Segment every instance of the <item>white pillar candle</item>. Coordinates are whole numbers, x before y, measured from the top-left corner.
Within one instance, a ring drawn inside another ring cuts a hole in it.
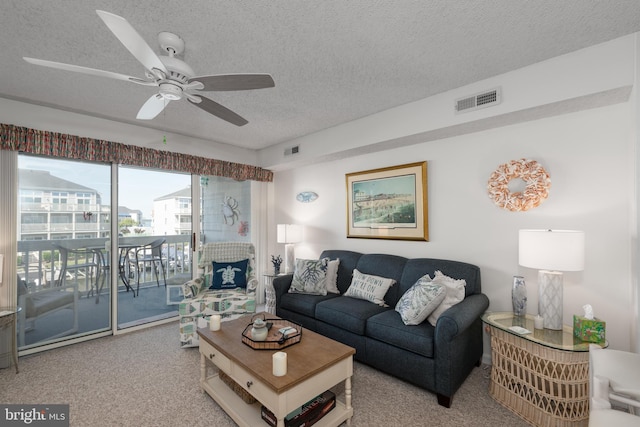
[[[216,314],[210,316],[210,330],[212,331],[216,331],[220,330],[221,326],[221,316]]]
[[[542,316],[538,315],[536,315],[534,319],[534,325],[535,329],[543,329],[544,327],[544,319]]]
[[[282,376],[286,375],[287,371],[287,354],[284,352],[277,352],[272,355],[273,363],[273,376]]]

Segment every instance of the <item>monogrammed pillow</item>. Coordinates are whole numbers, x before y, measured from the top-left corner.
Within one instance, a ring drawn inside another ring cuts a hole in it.
[[[344,296],[348,296],[354,298],[366,300],[381,306],[387,306],[384,300],[384,297],[389,289],[395,282],[395,280],[378,276],[364,274],[355,269],[354,268],[352,281]]]

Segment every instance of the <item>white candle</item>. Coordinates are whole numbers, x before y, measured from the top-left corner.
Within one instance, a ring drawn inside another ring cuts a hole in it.
[[[535,329],[543,329],[544,325],[544,319],[542,316],[538,315],[536,315],[534,319],[534,325]]]
[[[277,352],[272,355],[273,363],[273,376],[282,376],[286,375],[287,371],[287,354],[284,352]]]
[[[221,326],[221,316],[216,314],[210,316],[210,330],[212,331],[216,331],[220,330]]]

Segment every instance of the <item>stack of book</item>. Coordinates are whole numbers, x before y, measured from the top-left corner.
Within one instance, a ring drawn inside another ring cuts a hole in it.
[[[335,394],[330,391],[325,391],[286,416],[284,420],[285,427],[308,427],[313,425],[333,409],[336,404]],[[266,421],[270,426],[274,427],[278,424],[275,415],[269,409],[262,405],[261,412],[262,419]]]

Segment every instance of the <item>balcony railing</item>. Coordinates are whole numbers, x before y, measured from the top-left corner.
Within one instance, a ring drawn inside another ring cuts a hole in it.
[[[25,223],[21,224],[21,231],[23,234],[27,233],[61,231],[94,231],[96,232],[101,231],[110,231],[110,223],[85,223],[81,222],[71,223],[46,223]]]
[[[88,263],[86,258],[97,251],[101,252],[100,262],[104,264],[99,266],[103,271],[110,270],[115,274],[119,273],[119,268],[109,268],[111,258],[110,253],[110,239],[102,238],[92,238],[90,239],[54,240],[18,241],[18,261],[17,272],[19,277],[26,282],[31,291],[36,291],[40,289],[54,285],[60,280],[61,263],[60,254],[53,245],[61,244],[74,249],[86,249],[85,256],[74,252],[68,256],[67,266],[74,266]],[[174,236],[159,236],[125,237],[118,239],[119,245],[141,247],[160,237],[164,238],[167,242],[163,245],[162,252],[163,264],[168,280],[177,275],[183,275],[191,271],[191,260],[192,256],[190,235],[176,235]],[[80,291],[89,291],[95,278],[95,273],[88,268],[68,268],[65,279],[77,284]],[[139,269],[140,283],[155,280],[151,270]]]
[[[80,204],[72,202],[64,203],[49,203],[45,202],[29,203],[21,202],[21,211],[38,212],[86,212],[84,211],[93,212],[98,212],[103,211],[105,205],[95,204]]]

